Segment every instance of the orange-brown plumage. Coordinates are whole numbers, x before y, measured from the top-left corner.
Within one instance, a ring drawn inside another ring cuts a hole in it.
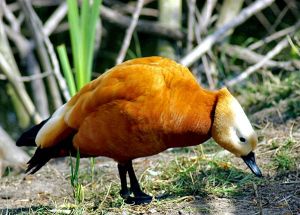
[[[158,57],[148,57],[127,61],[109,70],[96,79],[85,86],[68,102],[54,113],[49,120],[27,132],[19,140],[17,145],[22,145],[22,141],[28,145],[26,137],[34,135],[38,149],[35,155],[29,163],[29,168],[35,172],[51,158],[66,155],[78,149],[82,156],[106,156],[118,161],[122,187],[121,194],[127,196],[128,192],[126,182],[126,172],[128,172],[133,185],[137,183],[130,163],[135,158],[153,155],[172,147],[179,147],[195,145],[202,143],[213,136],[217,143],[238,156],[246,156],[255,148],[257,139],[251,125],[239,104],[225,88],[218,91],[209,91],[202,88],[187,68],[169,59]],[[136,197],[148,198],[138,187],[133,192]],[[47,155],[42,162],[37,161],[43,155]],[[239,118],[245,123],[240,125]]]
[[[128,61],[112,69],[88,84],[73,97],[66,105],[66,110],[62,113],[66,125],[78,131],[75,135],[73,140],[74,146],[84,154],[94,156],[107,156],[119,161],[125,161],[158,153],[170,147],[186,146],[199,144],[211,137],[211,129],[214,106],[216,102],[216,93],[204,90],[197,83],[195,79],[188,69],[168,59],[159,57],[151,57]],[[43,136],[39,143],[42,148],[57,144],[54,142],[48,142],[48,136]]]

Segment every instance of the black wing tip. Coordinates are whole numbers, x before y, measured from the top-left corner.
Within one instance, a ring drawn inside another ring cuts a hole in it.
[[[23,133],[20,138],[16,141],[16,146],[20,147],[23,146],[36,146],[35,139],[36,138],[32,138],[28,137],[22,135],[24,135]]]
[[[49,119],[49,118],[45,120],[44,120],[40,123],[39,124],[34,126],[30,128],[22,134],[21,135],[17,141],[16,140],[16,145],[20,147],[21,146],[36,146],[35,138],[39,131],[43,126]]]

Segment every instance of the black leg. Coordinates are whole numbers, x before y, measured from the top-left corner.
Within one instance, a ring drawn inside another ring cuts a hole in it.
[[[128,162],[128,172],[130,181],[131,189],[132,193],[133,191],[134,197],[132,200],[135,204],[139,204],[150,203],[152,199],[152,197],[143,192],[140,187],[139,183],[137,179],[132,165],[132,161]]]
[[[118,169],[121,183],[121,187],[120,194],[123,199],[129,198],[130,194],[129,190],[127,186],[127,181],[126,176],[128,169],[127,170],[127,165],[122,164],[118,163]]]
[[[152,197],[144,193],[141,189],[137,179],[132,165],[132,161],[130,161],[124,164],[118,164],[118,168],[121,182],[121,189],[120,194],[122,198],[124,198],[126,203],[131,204],[141,204],[150,203],[152,199]],[[130,187],[131,185],[130,191],[133,193],[134,197],[131,197],[127,185],[126,175],[128,171],[130,182]]]

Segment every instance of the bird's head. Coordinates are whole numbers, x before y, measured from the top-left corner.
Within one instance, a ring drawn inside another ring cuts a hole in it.
[[[262,176],[262,174],[255,162],[255,157],[253,152],[257,145],[257,136],[240,104],[230,93],[226,88],[222,88],[218,93],[218,98],[215,111],[213,124],[212,129],[212,137],[220,146],[229,151],[238,157],[241,157],[247,165],[256,176]]]

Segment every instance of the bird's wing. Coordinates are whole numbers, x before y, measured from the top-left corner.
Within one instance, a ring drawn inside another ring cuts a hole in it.
[[[166,88],[175,87],[171,85],[176,83],[175,78],[179,76],[179,79],[194,78],[190,72],[184,67],[171,60],[159,57],[150,57],[148,58],[142,58],[128,61],[120,65],[113,68],[102,75],[97,79],[88,84],[74,97],[67,103],[69,109],[66,114],[65,120],[70,127],[77,129],[79,128],[81,123],[87,115],[94,111],[102,105],[118,100],[134,101],[141,97],[150,96]]]

